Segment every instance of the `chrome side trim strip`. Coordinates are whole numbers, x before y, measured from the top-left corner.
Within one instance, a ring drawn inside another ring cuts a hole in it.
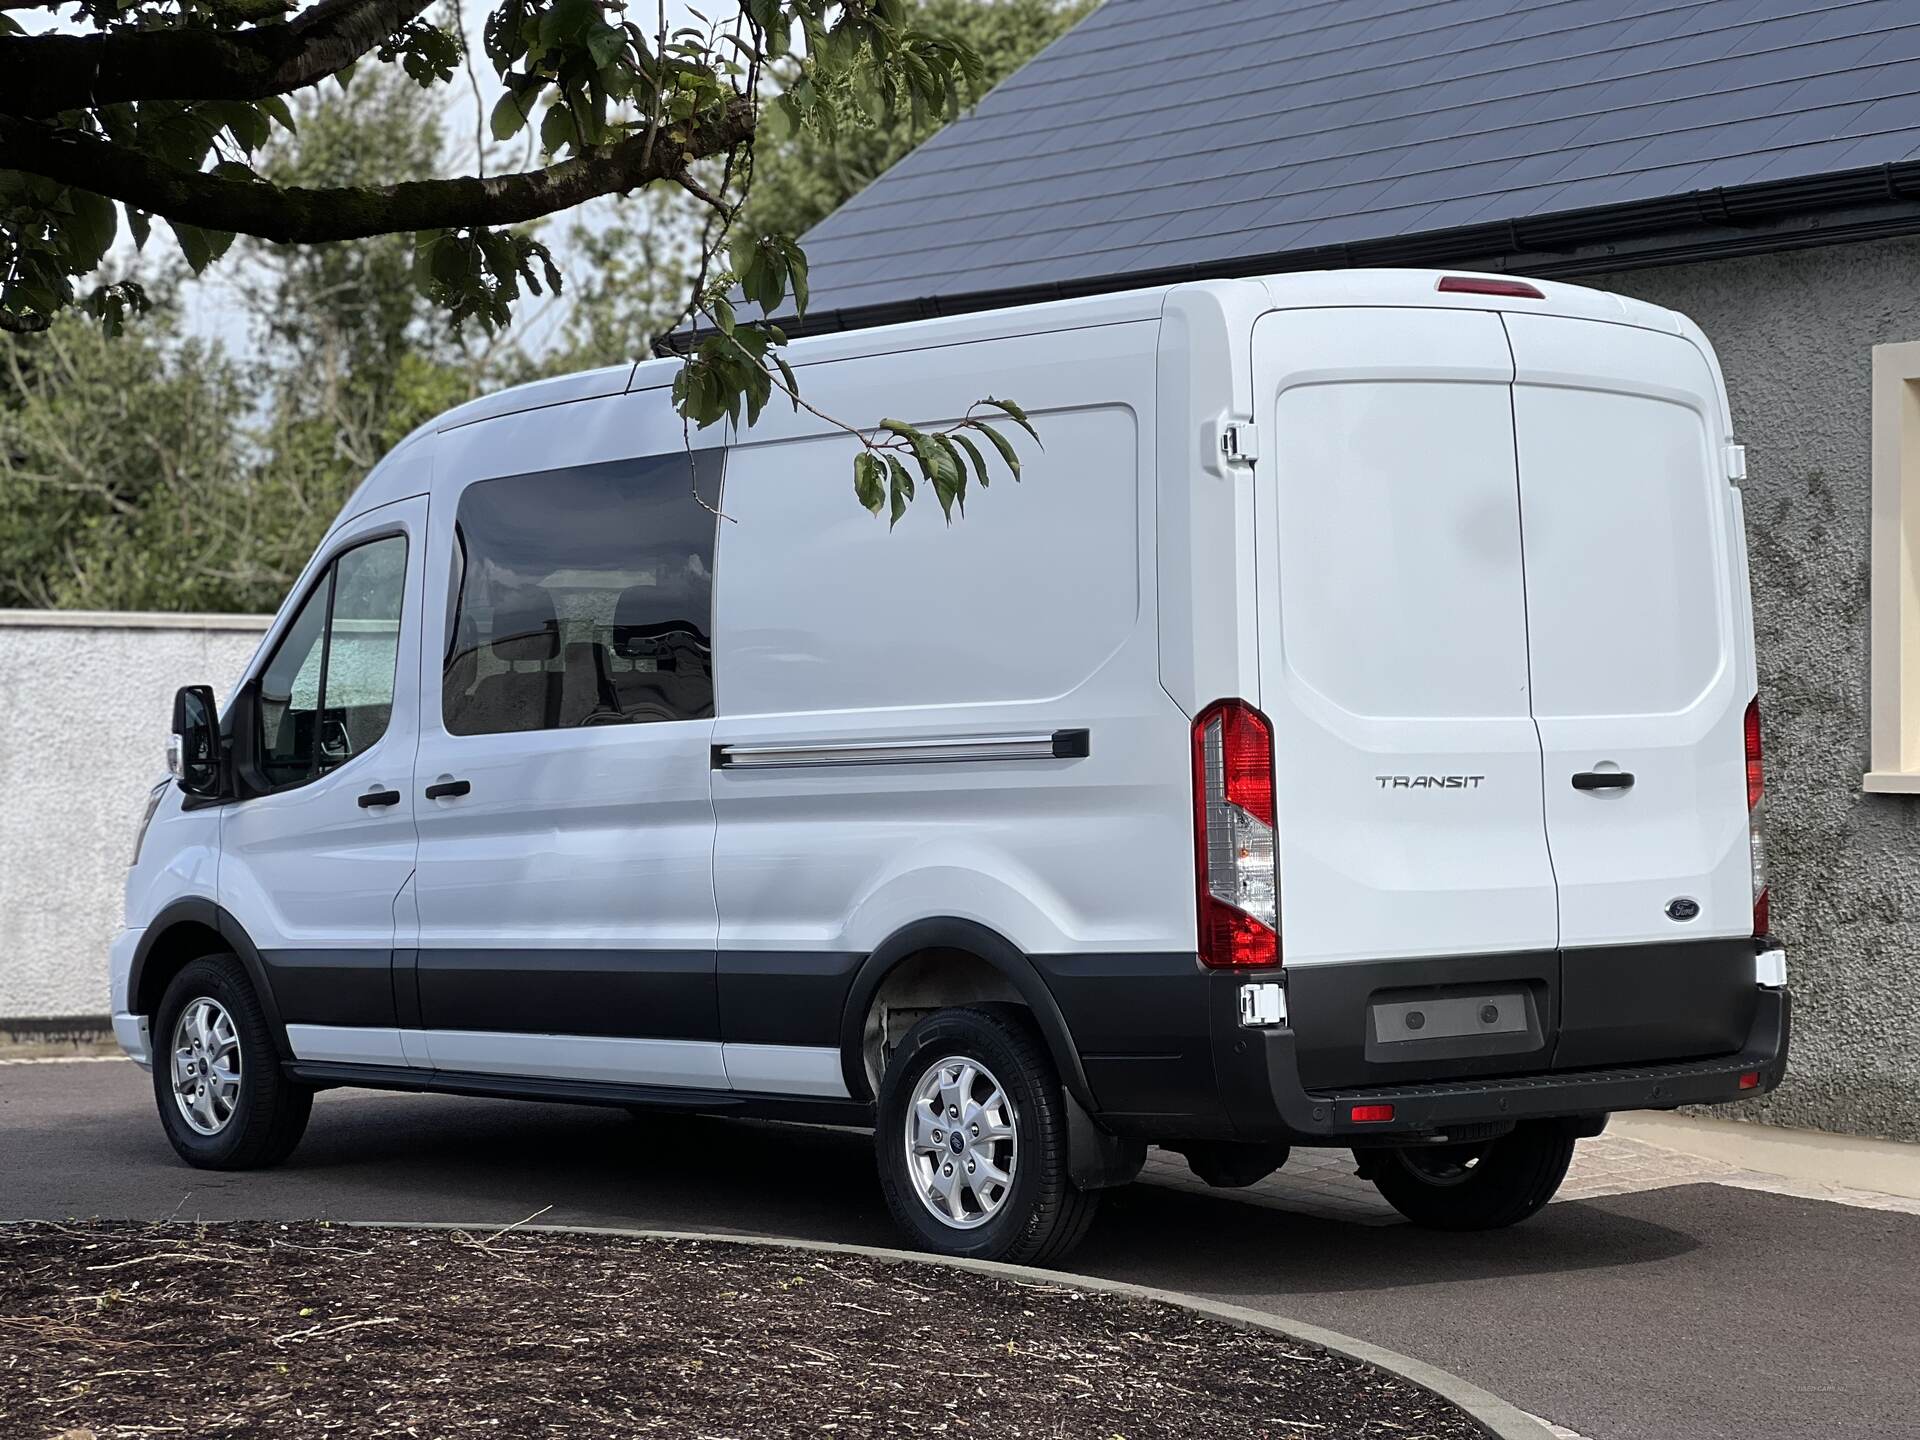
[[[713,768],[738,769],[900,764],[955,763],[1032,759],[1083,758],[1089,753],[1087,729],[1066,729],[1040,733],[806,743],[723,744],[714,746]]]
[[[839,1051],[836,1047],[815,1047],[727,1042],[723,1046],[723,1060],[730,1087],[737,1091],[836,1099],[849,1099]]]
[[[440,1030],[425,1030],[423,1040],[436,1070],[530,1078],[591,1081],[724,1090],[728,1087],[720,1042]]]
[[[296,1058],[302,1061],[378,1065],[528,1079],[573,1080],[830,1099],[848,1098],[838,1048],[656,1039],[293,1024],[285,1027]]]
[[[284,1027],[288,1042],[296,1060],[405,1066],[409,1063],[398,1028],[372,1027],[352,1027],[294,1023]]]

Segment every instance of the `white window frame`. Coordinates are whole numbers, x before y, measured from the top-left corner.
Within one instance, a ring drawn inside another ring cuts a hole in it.
[[[1868,792],[1920,794],[1920,341],[1874,346],[1872,372],[1871,711],[1870,767],[1862,782]]]

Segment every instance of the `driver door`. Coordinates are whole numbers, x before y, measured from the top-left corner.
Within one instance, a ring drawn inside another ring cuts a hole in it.
[[[218,895],[259,949],[293,1051],[302,1060],[404,1065],[391,983],[396,902],[413,870],[416,846],[412,771],[417,695],[409,680],[417,669],[428,500],[421,496],[376,508],[342,525],[315,557],[248,675],[259,696],[252,795],[222,807]]]

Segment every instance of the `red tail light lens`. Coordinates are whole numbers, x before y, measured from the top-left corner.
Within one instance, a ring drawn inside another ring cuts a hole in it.
[[[1388,1104],[1357,1105],[1350,1108],[1350,1123],[1383,1123],[1392,1121],[1395,1113],[1393,1105]]]
[[[1537,287],[1525,281],[1477,276],[1445,276],[1438,281],[1437,289],[1443,293],[1475,294],[1542,300],[1546,297]]]
[[[1218,968],[1270,966],[1280,963],[1272,730],[1267,718],[1241,700],[1217,702],[1202,713],[1193,728],[1193,770],[1198,900],[1198,950],[1203,964]]]
[[[1753,913],[1753,932],[1756,937],[1768,935],[1770,923],[1770,907],[1765,858],[1764,811],[1764,773],[1759,700],[1756,695],[1745,711],[1744,734],[1747,800],[1749,812],[1750,863]]]

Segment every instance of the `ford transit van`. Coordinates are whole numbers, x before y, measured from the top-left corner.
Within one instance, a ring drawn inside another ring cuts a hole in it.
[[[1014,396],[1038,432],[951,523],[924,501],[890,529],[851,494],[853,439],[806,409],[774,404],[751,429],[682,433],[667,359],[540,383],[466,404],[410,436],[371,472],[319,546],[223,711],[203,685],[177,698],[172,779],[153,792],[111,961],[116,1032],[152,1076],[162,1125],[186,1162],[217,1169],[272,1165],[293,1151],[318,1088],[355,1086],[694,1110],[871,1127],[890,1210],[916,1244],[952,1254],[1048,1261],[1083,1235],[1102,1190],[1134,1178],[1148,1144],[1179,1151],[1212,1184],[1251,1184],[1301,1146],[1340,1147],[1413,1222],[1456,1230],[1507,1225],[1538,1211],[1611,1111],[1750,1098],[1782,1078],[1791,1006],[1762,871],[1760,726],[1736,444],[1713,349],[1680,315],[1587,289],[1498,277],[1370,270],[1190,284],[801,340],[790,351],[805,397],[826,416],[948,425],[985,394]]]

